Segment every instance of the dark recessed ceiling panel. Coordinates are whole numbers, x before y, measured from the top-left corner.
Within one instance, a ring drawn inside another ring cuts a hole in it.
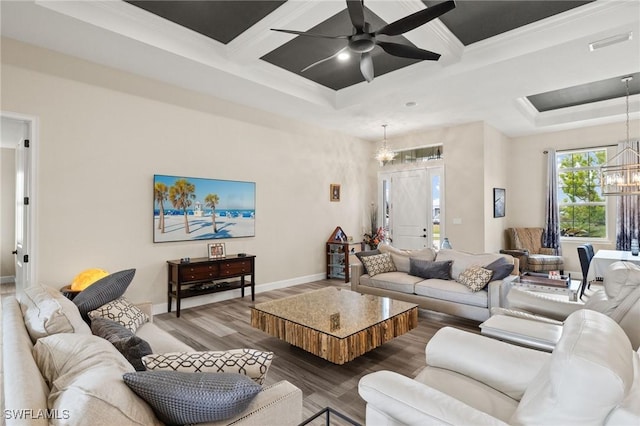
[[[346,39],[329,39],[298,36],[290,41],[265,55],[261,59],[334,90],[338,90],[365,81],[359,67],[359,58],[352,53],[350,58],[345,61],[341,61],[336,58],[315,66],[304,72],[300,71],[318,61],[334,55],[348,44]],[[371,53],[373,60],[376,77],[421,61],[419,60],[396,57],[386,53],[379,47],[375,47]],[[353,27],[346,9],[307,31],[330,35],[351,35]],[[365,7],[365,19],[374,31],[388,24]],[[390,37],[384,36],[377,36],[381,40],[414,46],[411,42],[401,36]],[[293,30],[301,30],[298,28],[286,28]]]
[[[285,1],[260,0],[256,1],[248,0],[202,1],[180,0],[166,1],[126,0],[127,2],[220,42],[226,44],[248,29],[283,4]]]
[[[566,11],[583,5],[592,1],[558,1],[552,0],[530,1],[505,0],[495,1],[473,0],[457,0],[455,9],[450,13],[444,15],[439,18],[448,29],[466,46],[471,44]],[[440,0],[423,0],[424,4],[428,7],[441,2]]]
[[[571,87],[529,96],[527,98],[531,103],[539,112],[543,112],[601,101],[622,97],[626,97],[626,85],[622,80],[624,76],[620,76],[612,78]],[[634,78],[629,82],[629,91],[630,95],[640,94],[640,73],[635,73],[630,75]]]

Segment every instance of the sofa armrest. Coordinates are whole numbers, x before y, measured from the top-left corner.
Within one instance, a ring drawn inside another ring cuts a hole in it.
[[[514,286],[507,295],[508,307],[515,310],[521,310],[526,312],[543,316],[560,321],[564,321],[571,313],[584,308],[584,302],[580,301],[573,302],[568,300],[559,299],[550,294],[539,292],[527,291]]]
[[[480,382],[507,395],[516,400],[520,400],[526,389],[548,359],[550,354],[517,346],[476,334],[449,327],[444,327],[437,332],[427,345],[425,350],[427,364],[432,367],[441,368],[456,372]]]
[[[300,424],[302,420],[303,395],[301,390],[286,380],[284,380],[271,385],[265,386],[251,402],[246,410],[242,413],[232,418],[217,422],[200,423],[199,425],[205,426],[219,426],[232,424],[235,426],[261,426],[278,423],[278,425],[291,426]]]
[[[364,274],[364,269],[362,263],[358,260],[350,265],[350,276],[351,290],[356,291],[357,287],[359,284],[360,276]]]
[[[467,405],[460,401],[440,391],[420,382],[390,371],[378,371],[365,376],[359,381],[358,389],[360,396],[377,411],[397,421],[397,423],[409,425],[436,424],[461,425],[466,424],[505,425],[502,421]]]

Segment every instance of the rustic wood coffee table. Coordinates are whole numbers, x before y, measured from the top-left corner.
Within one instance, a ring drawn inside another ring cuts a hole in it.
[[[418,322],[418,305],[373,295],[365,295],[348,290],[331,287],[321,289],[273,301],[256,304],[251,311],[251,325],[256,328],[336,364],[344,364],[396,337],[406,333],[416,327]]]

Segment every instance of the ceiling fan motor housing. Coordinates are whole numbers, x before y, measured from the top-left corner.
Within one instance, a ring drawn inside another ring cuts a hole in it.
[[[353,51],[358,53],[362,53],[369,52],[375,47],[375,36],[365,33],[363,34],[357,34],[350,36],[349,41],[349,48]]]

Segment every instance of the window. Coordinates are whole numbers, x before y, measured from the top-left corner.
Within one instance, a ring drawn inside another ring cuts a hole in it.
[[[557,152],[556,157],[556,162],[558,169],[558,200],[560,215],[560,228],[562,237],[601,238],[607,238],[606,219],[606,201],[600,186],[600,166],[607,162],[605,147],[596,149]]]

